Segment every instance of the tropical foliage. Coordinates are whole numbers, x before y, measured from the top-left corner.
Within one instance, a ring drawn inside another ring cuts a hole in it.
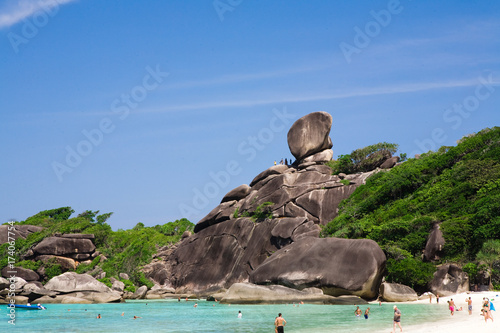
[[[62,273],[61,266],[55,262],[49,261],[45,263],[28,260],[21,260],[28,251],[44,238],[58,234],[76,233],[95,234],[94,244],[101,255],[93,259],[91,263],[81,263],[76,269],[76,273],[106,272],[107,277],[118,277],[118,273],[127,273],[134,284],[152,287],[152,283],[148,280],[140,270],[142,266],[149,264],[159,247],[167,246],[177,243],[185,231],[192,231],[194,226],[189,220],[183,219],[152,227],[145,227],[143,223],[139,223],[131,230],[123,230],[113,231],[106,221],[114,213],[107,213],[99,215],[99,211],[93,211],[87,210],[73,218],[69,218],[75,211],[70,207],[64,207],[51,210],[43,211],[21,222],[16,222],[16,225],[28,224],[44,227],[42,231],[30,234],[26,239],[18,238],[15,243],[15,260],[19,266],[36,270],[43,266],[47,280]],[[0,259],[0,270],[7,265],[7,257]],[[1,253],[6,253],[8,243],[0,246]],[[133,286],[126,285],[131,291]],[[107,260],[101,260],[103,255]]]
[[[346,238],[367,238],[375,240],[386,252],[388,259],[388,280],[423,288],[434,271],[433,267],[422,261],[422,252],[425,247],[429,233],[435,224],[439,224],[446,242],[443,251],[442,261],[453,262],[462,265],[483,262],[492,270],[500,259],[499,254],[483,246],[500,237],[500,128],[495,127],[464,138],[454,147],[443,147],[436,152],[429,152],[416,159],[411,159],[386,172],[380,172],[370,177],[365,185],[359,187],[350,198],[341,203],[338,217],[328,224],[322,231],[324,237],[330,236]]]

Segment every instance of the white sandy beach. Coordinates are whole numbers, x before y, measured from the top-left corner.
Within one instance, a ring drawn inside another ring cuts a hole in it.
[[[453,299],[458,308],[462,307],[463,311],[455,312],[454,316],[449,315],[442,320],[438,321],[423,323],[421,325],[407,326],[404,325],[404,313],[402,319],[403,332],[420,333],[449,332],[450,333],[473,333],[477,332],[486,333],[500,333],[500,311],[492,311],[494,322],[489,321],[486,324],[484,318],[481,314],[482,301],[484,297],[490,298],[496,308],[500,308],[500,292],[470,292],[447,297],[440,297],[439,305],[448,308],[447,300]],[[467,303],[464,301],[470,297],[472,298],[473,311],[471,316],[467,310]],[[419,303],[429,303],[429,299],[416,301],[411,304]],[[436,303],[434,296],[431,302]],[[390,332],[388,329],[380,332]],[[399,333],[399,328],[395,331]],[[429,314],[431,317],[433,314]]]

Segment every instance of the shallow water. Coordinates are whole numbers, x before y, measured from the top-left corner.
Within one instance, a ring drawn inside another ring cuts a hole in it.
[[[359,306],[364,311],[369,306],[372,312],[368,319],[354,317],[355,306],[335,305],[310,305],[306,304],[298,306],[288,305],[223,305],[212,302],[198,301],[198,307],[194,308],[195,301],[161,300],[163,301],[130,301],[126,303],[112,304],[73,305],[63,304],[48,304],[46,311],[35,311],[16,309],[16,326],[8,324],[7,308],[4,304],[0,308],[0,332],[16,331],[23,332],[194,332],[274,332],[274,319],[280,311],[287,321],[286,332],[363,332],[388,331],[392,329],[393,304],[374,304]],[[446,307],[433,304],[402,304],[398,305],[402,312],[402,326],[415,325],[450,317]],[[237,315],[241,309],[243,317],[238,320]],[[134,320],[132,316],[139,316],[143,318]],[[95,319],[100,313],[103,319]]]

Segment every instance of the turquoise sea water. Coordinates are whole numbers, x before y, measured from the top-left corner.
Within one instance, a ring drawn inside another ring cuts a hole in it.
[[[194,308],[195,301],[161,300],[163,301],[130,301],[126,303],[114,304],[71,305],[65,304],[48,304],[46,311],[35,311],[16,309],[16,326],[8,324],[7,305],[0,305],[0,332],[150,332],[274,332],[274,320],[280,311],[287,322],[285,332],[367,332],[388,331],[392,330],[393,304],[374,304],[359,306],[364,311],[368,305],[371,309],[371,314],[368,320],[354,317],[355,306],[335,305],[312,305],[306,304],[298,306],[288,305],[223,305],[212,302],[198,301],[198,307]],[[446,306],[432,304],[401,304],[397,306],[402,310],[402,326],[416,325],[450,316]],[[238,311],[242,311],[243,318],[237,319]],[[133,316],[143,317],[134,321]],[[102,319],[95,318],[101,313]]]

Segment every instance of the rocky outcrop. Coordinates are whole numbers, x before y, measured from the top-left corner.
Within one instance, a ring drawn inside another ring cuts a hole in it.
[[[297,120],[290,129],[287,137],[290,150],[293,156],[299,161],[300,161],[307,157],[332,147],[332,142],[329,136],[332,124],[332,119],[331,115],[325,112],[313,112]]]
[[[461,268],[455,265],[452,264],[448,265],[441,265],[438,269],[434,274],[433,280],[429,283],[430,290],[435,294],[441,296],[449,296],[469,291],[469,280],[467,274],[463,272]]]
[[[250,282],[257,284],[278,284],[298,289],[303,289],[309,287],[316,287],[322,289],[325,294],[334,296],[345,295],[354,295],[369,299],[376,298],[385,266],[386,258],[384,253],[374,241],[368,240],[354,240],[331,238],[322,239],[312,238],[305,238],[297,241],[273,254],[250,274]]]
[[[399,162],[400,158],[399,156],[394,156],[387,159],[387,160],[383,162],[380,166],[381,169],[388,169],[392,168]]]
[[[102,292],[84,291],[82,292],[76,292],[70,293],[63,295],[66,297],[70,297],[78,299],[82,299],[87,301],[91,303],[116,303],[121,302],[122,298],[121,293],[114,291],[106,292]]]
[[[55,277],[49,280],[45,286],[46,289],[62,293],[69,293],[79,291],[83,291],[102,292],[104,293],[111,292],[111,289],[91,276],[87,274],[78,274],[74,272],[67,272],[63,274]]]
[[[76,261],[73,259],[65,257],[52,255],[40,255],[35,257],[35,260],[40,261],[44,263],[48,263],[51,262],[60,265],[62,271],[64,272],[68,271],[72,271],[76,269],[77,265]]]
[[[125,284],[123,282],[116,280],[112,283],[112,289],[113,291],[124,292],[125,286]]]
[[[435,223],[431,232],[429,235],[423,254],[424,256],[424,260],[429,261],[436,261],[440,259],[445,242],[442,231],[441,232],[439,223]]]
[[[397,284],[384,282],[380,287],[380,296],[384,301],[391,302],[401,302],[414,301],[418,300],[418,296],[416,292],[411,288],[407,286],[401,284]]]
[[[14,226],[6,225],[0,225],[0,245],[1,245],[9,241],[9,237],[12,239],[16,240],[20,238],[25,239],[29,234],[41,231],[44,228],[42,227],[30,225],[21,225],[15,224]],[[12,227],[14,228],[12,231]]]
[[[105,285],[87,274],[78,274],[74,272],[67,272],[49,280],[45,286],[38,282],[34,282],[28,283],[24,280],[20,278],[16,278],[16,290],[18,295],[24,297],[32,303],[43,303],[47,304],[56,303],[65,303],[70,304],[77,303],[82,304],[120,302],[122,299],[122,293],[113,291]]]
[[[0,290],[2,290],[8,288],[9,288],[10,284],[10,281],[8,279],[1,277],[0,278]]]
[[[133,299],[144,299],[146,295],[148,290],[147,286],[140,286],[130,298]]]
[[[331,169],[324,165],[313,165],[301,170],[283,165],[270,167],[253,180],[247,196],[238,200],[224,201],[216,207],[195,226],[195,233],[214,225],[222,222],[236,219],[235,215],[252,215],[258,207],[268,202],[274,203],[268,208],[273,217],[306,217],[314,223],[325,225],[338,215],[338,203],[350,196],[359,185],[363,184],[365,180],[372,172],[353,175],[350,180],[351,185],[344,185],[339,177],[331,175]],[[232,194],[229,198],[236,198]]]
[[[151,288],[151,290],[149,290],[145,296],[145,299],[163,299],[167,297],[167,296],[171,296],[175,293],[175,289],[166,287],[160,286],[156,284],[156,285]]]
[[[11,276],[12,274],[29,282],[34,281],[38,281],[40,277],[37,273],[30,269],[27,269],[20,267],[9,268],[8,266],[2,269],[1,274],[2,276],[7,278]],[[16,273],[11,273],[11,272],[15,272]]]
[[[312,293],[305,291],[301,291],[277,285],[267,286],[261,286],[244,283],[236,283],[231,286],[228,291],[223,294],[218,295],[221,304],[271,304],[294,303],[307,302],[305,303],[328,304],[348,305],[363,304],[368,304],[363,299],[354,296],[346,297],[334,297],[318,293]]]
[[[44,239],[32,249],[35,255],[53,255],[60,256],[85,253],[91,254],[95,251],[95,247],[91,240],[86,238],[77,238],[55,237],[48,237]]]
[[[143,270],[146,276],[159,285],[175,288],[177,293],[188,293],[209,294],[237,283],[252,281],[287,285],[297,289],[317,286],[330,295],[359,295],[366,298],[373,298],[377,294],[385,261],[385,255],[375,243],[370,241],[327,240],[319,239],[320,226],[328,223],[337,216],[339,203],[347,198],[377,170],[338,177],[325,163],[333,159],[332,144],[329,134],[332,123],[332,117],[324,112],[315,112],[296,121],[288,133],[288,143],[291,151],[297,160],[291,165],[275,165],[261,172],[247,185],[242,185],[230,191],[222,198],[221,203],[197,223],[194,229],[195,234],[185,238],[175,246],[161,251],[151,264],[145,266]],[[378,166],[390,157],[380,153],[366,162]],[[281,270],[275,270],[272,260],[279,261]]]
[[[318,237],[319,230],[315,224],[309,224],[305,218],[288,218],[267,220],[256,224],[249,218],[239,218],[234,220],[223,222],[202,230],[184,241],[176,248],[168,258],[171,267],[153,271],[150,277],[161,285],[169,284],[175,288],[183,288],[191,291],[216,290],[228,287],[234,283],[247,281],[250,272],[262,263],[271,253],[288,244],[295,238],[302,234],[311,232],[312,228]]]

